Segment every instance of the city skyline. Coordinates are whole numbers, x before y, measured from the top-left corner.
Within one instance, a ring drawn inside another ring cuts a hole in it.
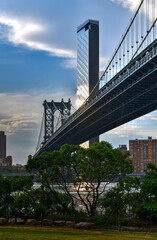
[[[100,27],[100,70],[104,70],[107,63],[111,57],[121,38],[130,20],[140,1],[129,0],[125,1],[121,0],[99,0],[99,4],[96,0],[85,1],[81,0],[69,1],[65,3],[63,0],[57,1],[47,1],[34,0],[33,2],[29,0],[27,2],[16,0],[12,3],[8,0],[2,0],[0,3],[0,10],[1,14],[0,21],[0,39],[1,59],[0,64],[1,80],[0,103],[1,107],[0,120],[0,130],[6,132],[8,143],[7,153],[13,156],[14,163],[26,163],[28,155],[34,153],[37,143],[40,127],[43,110],[42,104],[45,99],[49,101],[60,101],[62,96],[66,102],[70,96],[73,104],[75,106],[77,81],[76,72],[76,53],[77,49],[76,45],[77,37],[76,31],[78,26],[87,19],[94,19],[99,21]],[[115,148],[120,144],[128,144],[129,139],[142,138],[149,136],[156,138],[157,134],[156,126],[157,116],[156,111],[106,133],[101,136],[101,140],[109,141]]]

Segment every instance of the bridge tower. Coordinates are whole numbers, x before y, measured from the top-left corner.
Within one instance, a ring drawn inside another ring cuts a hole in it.
[[[44,108],[44,120],[45,124],[44,129],[44,142],[45,142],[53,135],[54,131],[54,119],[55,115],[54,115],[56,111],[59,111],[61,115],[61,125],[63,125],[66,120],[67,120],[70,115],[71,107],[71,101],[69,98],[68,102],[64,102],[63,97],[61,101],[62,102],[55,102],[52,100],[51,102],[47,102],[46,99],[43,104]]]

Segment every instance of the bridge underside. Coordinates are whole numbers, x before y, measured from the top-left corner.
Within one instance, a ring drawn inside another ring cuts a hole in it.
[[[52,151],[55,149],[59,149],[62,145],[66,143],[73,144],[79,144],[96,136],[106,132],[125,123],[137,118],[141,116],[157,109],[157,55],[147,61],[141,66],[135,70],[123,81],[119,80],[118,84],[113,85],[112,89],[106,93],[105,90],[96,97],[81,111],[75,116],[77,117],[72,118],[54,134],[43,147],[43,148],[38,151],[37,155],[44,151]]]

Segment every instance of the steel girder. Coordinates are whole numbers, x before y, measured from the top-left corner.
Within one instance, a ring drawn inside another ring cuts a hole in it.
[[[123,72],[121,71],[118,76],[117,76],[104,87],[100,89],[98,94],[92,99],[81,109],[72,115],[68,121],[44,144],[43,148],[38,151],[37,155],[44,151],[51,151],[55,149],[59,149],[64,143],[75,144],[79,144],[93,137],[108,131],[125,123],[157,109],[157,41],[152,44],[124,68]]]

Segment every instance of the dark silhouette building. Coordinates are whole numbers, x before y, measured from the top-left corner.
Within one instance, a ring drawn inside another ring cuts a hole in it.
[[[5,131],[0,131],[0,158],[3,159],[1,158],[6,158],[6,136],[4,132]]]

